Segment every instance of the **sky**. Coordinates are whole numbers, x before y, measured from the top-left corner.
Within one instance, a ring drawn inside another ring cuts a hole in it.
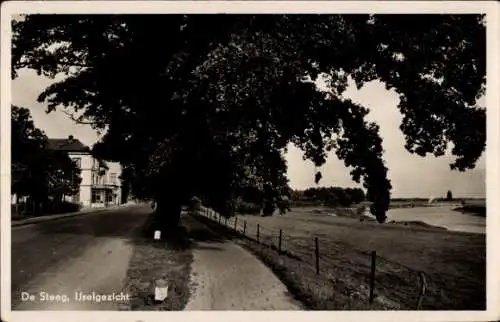
[[[383,140],[384,159],[389,170],[388,174],[393,187],[391,195],[395,198],[406,198],[419,197],[424,198],[445,196],[447,191],[451,190],[454,197],[461,198],[469,197],[484,198],[486,194],[485,179],[485,151],[474,169],[465,172],[451,171],[449,165],[454,158],[449,154],[438,158],[431,155],[424,158],[419,156],[410,154],[404,147],[405,139],[399,128],[402,116],[397,108],[399,99],[395,92],[386,90],[382,82],[373,81],[364,85],[359,91],[352,82],[343,96],[370,109],[368,119],[380,125],[380,133]],[[49,138],[64,138],[72,135],[83,143],[90,146],[98,140],[98,134],[88,125],[75,124],[67,115],[57,110],[46,115],[46,104],[37,102],[37,96],[54,81],[37,75],[33,70],[21,70],[18,78],[12,81],[12,104],[30,109],[35,125],[44,131]],[[320,168],[316,169],[312,163],[302,159],[303,153],[291,144],[286,157],[288,165],[288,178],[293,189],[304,189],[310,187],[321,186],[360,187],[350,177],[350,170],[335,155],[335,151],[331,152],[325,165]],[[314,176],[315,170],[320,170],[323,176],[318,186],[314,182]]]

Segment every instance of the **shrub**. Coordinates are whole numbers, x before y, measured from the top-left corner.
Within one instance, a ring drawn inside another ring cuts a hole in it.
[[[265,202],[263,209],[263,216],[272,216],[276,208],[274,204],[275,203],[269,202]]]
[[[59,203],[53,203],[53,201],[50,201],[45,204],[43,213],[48,214],[58,214],[76,212],[80,211],[82,207],[81,204],[67,201],[63,201]]]
[[[260,214],[261,210],[261,206],[257,204],[243,201],[238,201],[236,204],[236,212],[243,214]]]

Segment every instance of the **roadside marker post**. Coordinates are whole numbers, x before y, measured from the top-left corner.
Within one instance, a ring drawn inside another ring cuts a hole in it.
[[[155,282],[155,294],[154,299],[156,303],[162,302],[167,298],[168,294],[168,282],[162,279],[160,279]]]
[[[282,251],[282,229],[280,229],[279,234],[278,252],[280,255]]]
[[[319,242],[318,237],[315,237],[315,250],[316,268],[316,273],[318,276],[320,271],[319,262]]]
[[[418,301],[417,304],[417,310],[420,310],[422,306],[423,301],[427,287],[427,282],[425,276],[426,275],[422,272],[421,271],[419,275],[421,282],[421,283]]]
[[[373,303],[374,295],[375,274],[376,260],[376,251],[372,251],[371,256],[371,266],[370,283],[370,287],[369,300],[370,304]]]

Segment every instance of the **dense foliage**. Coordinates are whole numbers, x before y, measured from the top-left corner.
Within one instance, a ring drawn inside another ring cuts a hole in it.
[[[330,206],[342,206],[346,207],[355,204],[359,203],[365,200],[365,195],[363,190],[359,188],[349,188],[335,187],[325,187],[309,188],[303,191],[297,190],[292,193],[292,201],[296,203],[299,202],[318,202]]]
[[[67,154],[47,149],[47,138],[44,133],[35,126],[28,109],[11,105],[11,193],[17,195],[17,197],[28,197],[29,201],[35,208],[30,211],[37,211],[40,205],[47,202],[50,196],[51,200],[61,201],[62,195],[72,195],[79,189],[79,185],[81,181],[80,174],[80,170],[68,156]]]
[[[370,110],[342,97],[349,78],[354,79],[358,87],[377,78],[400,95],[399,109],[404,116],[401,128],[406,138],[406,149],[412,153],[443,155],[449,143],[453,144],[454,170],[472,169],[485,148],[485,111],[476,100],[484,94],[486,33],[482,15],[435,15],[30,15],[13,22],[12,73],[21,68],[30,68],[49,78],[65,72],[66,78],[49,86],[40,95],[39,100],[48,104],[48,110],[63,108],[74,112],[74,118],[108,132],[93,150],[103,158],[121,162],[128,171],[134,194],[142,198],[155,197],[158,201],[158,211],[166,213],[169,226],[177,223],[181,202],[193,195],[199,196],[221,211],[231,212],[231,201],[244,189],[255,189],[265,201],[265,208],[269,210],[287,188],[285,153],[288,144],[293,143],[305,152],[305,157],[319,166],[325,163],[328,151],[334,150],[350,169],[353,180],[363,183],[374,214],[380,222],[385,221],[391,187],[382,157],[383,151],[378,126],[364,119]],[[330,93],[319,92],[313,83],[320,75],[327,75]],[[314,177],[318,182],[322,176],[318,172]]]

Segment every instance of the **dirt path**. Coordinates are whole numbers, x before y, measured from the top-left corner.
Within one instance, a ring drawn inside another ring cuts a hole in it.
[[[273,274],[271,270],[255,257],[244,249],[228,240],[223,239],[198,222],[195,234],[202,234],[206,237],[211,237],[197,243],[193,250],[194,261],[192,267],[191,282],[194,290],[185,310],[302,310],[301,304],[292,299],[287,290],[286,286]]]

